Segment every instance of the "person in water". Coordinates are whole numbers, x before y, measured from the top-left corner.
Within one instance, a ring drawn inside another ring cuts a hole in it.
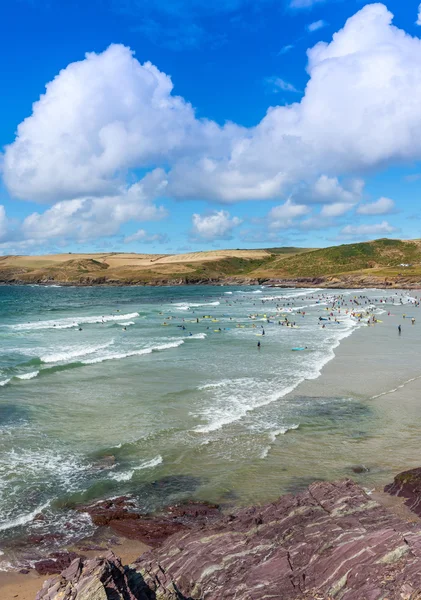
[[[398,325],[398,330],[400,336],[401,334],[401,325]]]
[[[258,350],[262,349],[261,348],[261,344],[260,341],[258,341],[257,346]]]

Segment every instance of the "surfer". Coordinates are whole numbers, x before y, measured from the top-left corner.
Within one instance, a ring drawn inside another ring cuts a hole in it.
[[[398,328],[399,335],[401,335],[401,326],[399,323]]]
[[[261,348],[261,343],[262,342],[258,341],[257,346],[258,350],[262,349]]]

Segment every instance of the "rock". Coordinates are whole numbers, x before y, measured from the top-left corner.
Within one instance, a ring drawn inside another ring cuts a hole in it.
[[[123,567],[120,560],[110,551],[104,558],[99,558],[83,561],[77,558],[60,575],[46,581],[42,589],[37,595],[35,600],[153,600],[140,575],[127,567]]]
[[[363,465],[352,466],[352,471],[356,474],[360,474],[369,472],[369,468]]]
[[[266,598],[278,598],[284,600],[339,598],[345,600],[411,599],[421,592],[421,526],[404,522],[372,500],[361,488],[351,481],[333,483],[322,482],[310,485],[308,490],[296,496],[288,495],[269,505],[242,510],[234,515],[201,529],[180,533],[166,540],[162,546],[142,556],[135,566],[158,599],[162,600],[175,600],[181,598],[215,600],[262,600]]]
[[[136,511],[135,503],[130,497],[125,496],[104,501],[88,506],[81,506],[78,510],[88,513],[96,526],[108,526],[116,533],[126,538],[139,540],[150,546],[156,546],[162,543],[165,539],[174,534],[192,527],[202,526],[213,521],[221,518],[221,513],[218,506],[204,502],[200,503],[193,501],[168,507],[160,515],[144,515]]]
[[[413,512],[419,516],[421,516],[421,468],[418,468],[406,471],[399,474],[394,478],[394,482],[385,486],[384,491],[392,495],[406,498],[405,505],[409,507]]]
[[[223,516],[214,514],[209,506],[196,510],[193,504],[168,509],[175,516],[173,521],[184,528],[164,540],[162,545],[141,556],[131,568],[124,567],[112,553],[103,558],[92,560],[77,559],[58,577],[50,579],[35,600],[262,600],[271,598],[282,600],[415,600],[421,598],[421,524],[407,522],[374,501],[354,482],[347,480],[335,483],[321,482],[312,484],[300,494],[284,496],[274,503],[240,510],[234,514]],[[208,509],[213,517],[205,521]],[[188,526],[176,520],[186,518]],[[197,514],[197,525],[193,526],[193,517]]]
[[[60,552],[54,552],[50,554],[47,558],[39,560],[34,562],[34,568],[38,573],[42,575],[60,573],[62,570],[67,568],[76,558],[81,558],[74,552],[62,551]]]

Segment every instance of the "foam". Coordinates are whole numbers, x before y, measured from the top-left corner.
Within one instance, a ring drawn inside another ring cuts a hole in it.
[[[93,346],[78,346],[68,350],[60,352],[55,352],[41,356],[40,359],[43,363],[53,363],[66,362],[70,361],[75,358],[95,353],[110,346],[114,344],[114,340],[112,340],[105,344]]]
[[[11,378],[10,378],[0,381],[0,387],[3,387],[8,384],[11,380]]]
[[[10,529],[25,525],[30,522],[34,520],[35,516],[40,513],[44,510],[50,505],[50,501],[49,501],[39,506],[29,513],[20,516],[9,520],[2,523],[0,521],[0,531],[4,531]]]
[[[112,322],[125,321],[130,320],[139,316],[139,313],[135,312],[135,313],[116,315],[90,316],[71,317],[55,320],[50,320],[26,323],[22,323],[9,326],[14,330],[20,331],[31,330],[54,329],[64,329],[76,327],[81,324],[92,324]]]
[[[191,308],[195,308],[207,306],[213,306],[215,307],[220,305],[220,301],[213,301],[215,302],[205,303],[190,303],[186,302],[176,303],[172,305],[177,308],[179,310],[188,310]]]
[[[159,455],[154,458],[148,461],[141,463],[140,465],[129,470],[118,473],[114,473],[110,475],[111,478],[117,481],[121,482],[126,481],[130,481],[134,475],[135,471],[147,469],[154,468],[162,463],[163,461],[162,457]]]
[[[204,339],[208,336],[207,335],[206,333],[196,333],[198,334],[193,334],[192,336],[188,336],[184,339]]]
[[[16,375],[16,378],[22,380],[30,380],[38,376],[39,372],[40,371],[35,371],[27,373],[20,375]]]
[[[124,353],[117,353],[101,356],[93,359],[80,361],[85,365],[101,363],[110,360],[118,360],[127,358],[135,356],[140,356],[150,354],[153,352],[157,352],[178,347],[184,343],[184,340],[180,340],[171,342],[150,347],[136,350],[129,351]]]

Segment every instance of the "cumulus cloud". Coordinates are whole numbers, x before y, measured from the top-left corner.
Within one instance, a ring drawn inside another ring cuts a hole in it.
[[[353,205],[359,202],[361,199],[364,187],[364,181],[360,179],[353,179],[342,185],[337,177],[329,177],[325,175],[321,175],[312,185],[304,186],[295,191],[293,197],[303,203],[308,204],[331,204],[329,203]]]
[[[342,216],[351,210],[355,205],[343,202],[336,202],[338,203],[329,204],[322,207],[321,213],[320,213],[322,217],[335,218]]]
[[[291,227],[296,219],[309,213],[311,209],[305,205],[295,204],[290,198],[283,204],[272,208],[269,213],[267,218],[269,227],[271,229],[281,229]]]
[[[362,191],[342,182],[344,178],[394,163],[421,160],[421,104],[413,101],[421,95],[421,41],[392,25],[393,16],[382,3],[363,6],[328,43],[320,42],[308,51],[308,82],[302,99],[289,105],[270,107],[265,117],[254,127],[246,128],[228,122],[224,127],[205,119],[198,119],[192,106],[184,99],[173,94],[171,78],[149,62],[141,64],[125,46],[113,45],[100,54],[90,53],[81,61],[68,65],[47,86],[45,94],[33,106],[32,114],[19,125],[15,141],[6,148],[3,159],[3,178],[10,193],[17,198],[54,203],[55,207],[29,219],[24,228],[33,231],[42,229],[42,224],[53,218],[55,232],[58,212],[77,234],[90,232],[87,222],[113,208],[114,213],[124,213],[126,218],[144,213],[144,199],[138,211],[132,201],[127,202],[127,190],[131,188],[136,170],[165,169],[165,196],[225,203],[290,197],[295,204],[357,204]],[[304,8],[314,4],[314,0],[292,0],[291,8]],[[113,228],[99,217],[100,229]],[[123,206],[120,212],[115,208],[117,203]]]
[[[162,243],[168,240],[168,237],[164,234],[149,234],[145,229],[139,229],[138,231],[131,235],[125,237],[124,240],[125,243],[133,243],[137,242],[148,243],[153,243],[155,242]]]
[[[165,182],[164,173],[158,170],[145,176],[143,180],[134,184],[118,195],[99,198],[93,197],[78,198],[62,201],[57,203],[43,213],[33,213],[24,220],[21,227],[21,235],[26,239],[43,241],[47,239],[60,238],[64,239],[89,240],[117,233],[121,225],[128,221],[154,221],[164,218],[167,214],[165,209],[161,206],[156,206],[150,199],[159,195]]]
[[[207,215],[193,214],[192,219],[192,237],[208,241],[211,241],[219,239],[229,239],[232,235],[233,229],[242,223],[241,219],[237,217],[231,217],[228,211],[220,210]]]
[[[206,157],[189,158],[183,166],[176,165],[169,177],[169,188],[175,196],[193,198],[197,197],[229,202],[252,198],[274,198],[288,193],[291,187],[299,181],[312,181],[324,173],[329,177],[349,175],[393,163],[421,158],[421,105],[412,101],[421,94],[421,41],[392,26],[392,15],[382,3],[366,6],[347,21],[343,29],[336,33],[330,43],[321,42],[308,51],[308,73],[310,77],[302,101],[290,105],[270,108],[263,120],[224,148],[223,155],[219,157],[208,153]]]
[[[395,204],[393,200],[385,197],[380,197],[377,201],[370,203],[360,205],[357,210],[357,213],[365,215],[384,215],[393,212],[395,208]]]
[[[0,205],[0,242],[4,240],[6,237],[8,233],[9,226],[8,219],[7,219],[5,207],[2,205]]]
[[[398,231],[398,229],[390,225],[387,221],[383,221],[383,222],[376,224],[369,225],[365,224],[359,225],[348,225],[341,230],[341,234],[344,236],[356,237],[375,236],[389,234]]]
[[[112,45],[101,54],[88,53],[84,60],[71,64],[46,86],[46,92],[33,106],[33,113],[19,125],[14,143],[6,147],[3,169],[5,184],[15,197],[43,202],[94,195],[98,196],[115,194],[123,182],[127,169],[145,167],[158,163],[162,163],[188,151],[197,152],[203,144],[208,150],[222,142],[223,132],[215,123],[197,120],[190,104],[180,97],[172,95],[172,83],[170,78],[148,62],[141,65],[134,57],[130,49],[121,45]],[[234,127],[228,126],[232,137]]]
[[[307,30],[310,32],[314,32],[325,27],[328,24],[323,20],[319,20],[311,23],[307,26]]]
[[[418,15],[416,23],[417,25],[421,26],[421,3],[418,8]]]

